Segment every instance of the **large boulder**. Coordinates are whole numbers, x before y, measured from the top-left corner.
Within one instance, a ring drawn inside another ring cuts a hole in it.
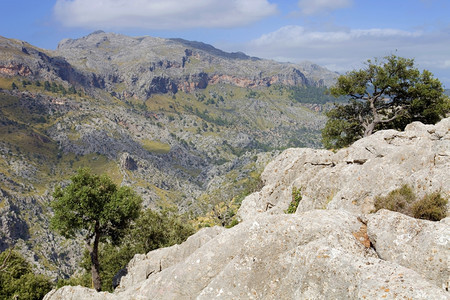
[[[106,292],[96,292],[95,290],[84,287],[78,286],[65,286],[57,290],[53,290],[48,293],[43,299],[44,300],[52,299],[53,300],[78,300],[82,299],[99,300],[103,300],[118,299],[116,296]]]
[[[175,262],[168,267],[154,270],[145,276],[130,281],[113,294],[95,293],[91,290],[79,287],[65,287],[48,294],[45,299],[211,299],[384,299],[449,299],[449,295],[440,285],[441,279],[424,275],[422,271],[435,266],[435,262],[423,260],[424,268],[420,270],[409,268],[406,262],[398,263],[388,255],[383,259],[376,248],[372,248],[367,231],[366,221],[349,212],[342,210],[312,210],[298,214],[262,215],[219,233],[210,231],[207,235],[213,237],[205,243],[191,243],[195,238],[185,243],[197,244],[198,248],[178,260],[180,245],[161,250],[173,256],[165,259]],[[398,213],[383,211],[368,221],[368,226],[375,228],[381,226],[385,219],[396,218]],[[447,222],[436,222],[437,240],[444,240],[450,228]],[[160,249],[147,254],[145,259],[140,256],[138,264],[149,265],[162,255]],[[385,229],[393,235],[398,234],[397,239],[401,239],[402,233],[395,229]],[[445,255],[450,255],[448,243],[439,249]],[[404,256],[411,261],[415,260],[414,253],[405,252]],[[414,226],[416,220],[407,217],[404,222]],[[197,234],[200,238],[205,236],[205,231],[201,231]],[[439,269],[445,268],[445,262],[440,262]],[[130,271],[136,268],[136,258]],[[423,242],[419,239],[411,242]]]
[[[157,273],[182,261],[192,254],[195,251],[225,230],[223,227],[215,226],[216,227],[204,228],[186,240],[183,244],[165,248],[158,249],[147,254],[136,254],[124,270],[126,275],[120,278],[119,284],[116,288],[116,291],[121,291],[139,282],[141,282],[148,278],[152,273]]]
[[[439,192],[445,197],[450,198],[450,117],[434,125],[425,125],[419,122],[410,123],[403,132],[392,130],[379,131],[369,137],[359,140],[349,147],[337,151],[317,150],[305,148],[285,150],[267,166],[261,176],[265,184],[262,190],[247,197],[243,201],[239,214],[242,220],[254,218],[257,214],[266,212],[272,214],[283,213],[289,205],[293,188],[301,188],[302,199],[296,212],[300,212],[316,209],[343,209],[359,214],[368,213],[374,209],[373,203],[376,196],[383,196],[405,184],[410,185],[418,196],[422,198],[426,193]]]
[[[394,262],[407,268],[414,270],[427,280],[448,291],[450,286],[449,282],[450,278],[450,218],[446,218],[438,222],[414,219],[405,215],[385,210],[381,210],[375,214],[368,215],[367,226],[368,237],[376,249],[378,256],[383,260]]]

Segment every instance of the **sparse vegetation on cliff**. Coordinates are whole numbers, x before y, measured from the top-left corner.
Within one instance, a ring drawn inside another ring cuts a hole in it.
[[[302,198],[301,192],[301,188],[299,188],[293,187],[292,190],[291,195],[292,193],[292,199],[289,205],[289,206],[285,212],[288,214],[292,214],[296,212],[298,206]]]
[[[386,209],[402,213],[418,219],[424,219],[434,221],[438,221],[446,217],[447,213],[447,206],[448,200],[443,198],[440,193],[436,192],[431,194],[427,194],[419,200],[411,187],[407,185],[404,185],[398,189],[391,191],[388,195],[376,197],[374,203],[375,208],[374,212],[375,212],[381,209]]]

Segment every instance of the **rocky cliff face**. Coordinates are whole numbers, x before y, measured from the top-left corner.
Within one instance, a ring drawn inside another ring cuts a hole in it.
[[[257,178],[263,167],[279,150],[294,146],[319,147],[319,131],[326,118],[309,103],[302,103],[300,99],[292,99],[291,87],[315,88],[322,97],[320,87],[334,79],[336,74],[309,63],[299,65],[279,63],[250,57],[242,53],[227,53],[206,44],[176,39],[163,39],[148,37],[129,37],[110,33],[96,32],[80,39],[62,41],[56,51],[40,49],[22,41],[0,37],[0,224],[0,251],[15,244],[39,271],[53,276],[73,274],[80,253],[77,246],[67,241],[60,247],[60,238],[53,235],[48,228],[48,220],[51,215],[48,206],[54,186],[66,181],[78,167],[91,167],[96,173],[108,173],[116,183],[131,186],[143,197],[145,206],[158,209],[170,207],[199,216],[206,214],[222,202],[241,196]]]
[[[380,299],[449,299],[450,217],[437,222],[414,219],[396,212],[381,210],[374,214],[369,212],[375,195],[383,195],[405,183],[410,184],[418,194],[439,190],[446,197],[450,197],[450,184],[448,174],[450,163],[450,119],[446,119],[434,126],[413,123],[403,132],[389,130],[380,132],[336,153],[322,150],[302,149],[288,149],[267,166],[263,174],[265,185],[261,191],[246,197],[240,210],[243,221],[232,229],[205,228],[180,245],[153,251],[144,255],[136,255],[127,267],[126,275],[120,278],[115,293],[96,293],[90,289],[78,287],[65,287],[49,293],[44,299],[143,299],[151,297],[158,299]],[[291,188],[302,187],[303,198],[296,214],[289,215],[284,213],[291,199]]]
[[[148,97],[156,93],[175,93],[179,91],[190,92],[220,83],[229,84],[241,87],[267,87],[275,84],[293,86],[322,86],[331,82],[336,78],[336,74],[311,63],[306,63],[302,65],[286,64],[250,57],[242,53],[227,53],[206,44],[178,39],[167,39],[148,37],[131,37],[99,31],[85,37],[74,40],[63,40],[58,46],[56,54],[65,58],[68,62],[84,72],[96,74],[102,83],[102,87],[111,92],[115,92],[119,97],[134,96],[140,98]],[[117,90],[117,86],[126,87],[127,95]]]
[[[242,53],[227,53],[204,43],[187,41],[180,39],[166,39],[150,37],[130,37],[122,35],[97,31],[85,37],[73,40],[67,39],[60,42],[56,51],[43,50],[21,41],[7,39],[0,37],[0,76],[23,76],[34,79],[61,80],[75,86],[82,87],[94,92],[93,88],[100,88],[122,99],[130,98],[145,99],[155,94],[175,93],[182,91],[190,93],[208,86],[223,83],[247,88],[266,87],[277,84],[291,86],[321,86],[330,85],[338,75],[310,62],[299,64],[280,63],[248,56]]]

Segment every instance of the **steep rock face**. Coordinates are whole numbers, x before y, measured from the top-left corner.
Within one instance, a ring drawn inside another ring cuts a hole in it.
[[[227,53],[204,43],[188,41],[180,39],[166,39],[150,37],[130,37],[117,34],[101,32],[96,32],[85,37],[73,40],[69,39],[61,41],[55,54],[64,57],[74,66],[86,73],[92,73],[102,78],[105,88],[111,92],[117,92],[116,83],[126,86],[127,96],[148,97],[156,93],[175,93],[180,90],[186,92],[192,92],[197,89],[203,89],[212,84],[222,83],[245,87],[269,86],[275,84],[281,84],[291,86],[323,86],[330,83],[336,78],[336,74],[318,66],[306,63],[301,65],[282,63],[250,57],[242,53]],[[125,96],[122,91],[117,96]],[[303,72],[304,67],[308,76]]]
[[[371,299],[392,298],[431,299],[448,299],[448,292],[439,287],[439,279],[425,278],[420,273],[399,264],[392,260],[379,258],[377,252],[366,243],[367,235],[365,224],[353,214],[342,210],[315,210],[292,215],[262,215],[217,234],[205,243],[193,243],[189,241],[182,245],[150,252],[145,257],[141,255],[135,257],[129,267],[129,271],[136,275],[132,281],[122,280],[120,288],[114,294],[94,293],[91,289],[76,287],[65,287],[49,293],[44,299],[209,299],[330,299]],[[143,269],[139,264],[149,266],[160,259],[162,252],[175,263],[166,265],[160,264],[144,277],[138,273]],[[388,219],[396,218],[399,213],[380,211],[370,222],[370,226],[379,226]],[[439,240],[445,240],[449,227],[445,221],[435,224],[441,233],[436,236]],[[421,255],[416,258],[404,253],[406,258],[423,260],[424,268],[430,267],[434,264]],[[198,237],[204,237],[206,232],[201,231],[189,239],[194,240]],[[180,249],[190,249],[188,255],[179,257]],[[449,254],[448,242],[442,250]],[[396,235],[395,231],[387,229],[389,234]],[[423,221],[426,227],[431,221]],[[405,222],[414,222],[410,217]]]
[[[1,252],[8,248],[13,241],[20,238],[25,239],[29,237],[29,230],[28,226],[19,216],[19,208],[13,203],[9,200],[10,196],[4,191],[0,188],[0,252]]]
[[[242,219],[250,219],[261,213],[267,212],[273,214],[282,213],[289,205],[293,187],[301,188],[302,199],[296,212],[307,211],[313,209],[344,209],[356,213],[369,213],[373,208],[373,201],[377,195],[383,196],[405,184],[410,185],[419,197],[437,191],[442,193],[444,197],[450,197],[450,178],[447,173],[450,168],[450,117],[434,125],[425,125],[419,122],[415,122],[407,126],[404,132],[389,130],[380,131],[366,138],[359,140],[349,147],[336,152],[310,149],[287,149],[267,166],[261,177],[265,184],[262,190],[247,197],[243,202],[239,212]]]
[[[58,81],[62,80],[74,85],[85,86],[102,87],[102,83],[98,79],[96,75],[91,73],[83,73],[77,70],[67,62],[65,58],[59,56],[55,56],[51,51],[40,49],[22,41],[7,39],[0,36],[0,76],[6,77],[19,76],[34,80],[41,79],[52,81]]]
[[[212,84],[224,83],[246,88],[265,87],[275,84],[291,86],[323,86],[332,84],[338,75],[326,69],[310,63],[295,64],[278,62],[250,57],[242,53],[227,53],[207,44],[179,39],[167,39],[151,37],[129,37],[123,35],[98,31],[78,39],[66,39],[60,42],[56,51],[40,49],[25,42],[0,37],[0,76],[21,76],[35,80],[64,81],[76,86],[81,86],[93,93],[92,87],[104,89],[118,97],[126,99],[132,97],[138,99],[147,98],[154,94],[175,93],[180,90],[189,93],[199,89],[203,89]]]

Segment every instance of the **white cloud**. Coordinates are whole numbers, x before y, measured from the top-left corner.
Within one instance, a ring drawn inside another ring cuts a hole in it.
[[[380,28],[325,31],[316,31],[300,26],[285,26],[273,32],[265,34],[239,48],[249,55],[281,61],[299,62],[307,60],[326,67],[334,71],[343,72],[362,67],[364,62],[375,57],[382,57],[392,54],[415,59],[416,65],[421,69],[427,69],[434,73],[436,77],[446,80],[450,75],[450,63],[448,53],[450,53],[450,31],[410,31],[395,29],[384,29]]]
[[[299,0],[298,5],[300,7],[302,14],[307,15],[314,15],[339,9],[351,6],[353,0]]]
[[[446,69],[446,68],[450,69],[450,60],[445,60],[441,66],[442,68]]]
[[[346,42],[356,41],[358,40],[394,38],[395,39],[401,37],[417,37],[422,34],[419,32],[412,32],[394,29],[360,29],[344,31],[309,31],[300,26],[285,26],[273,32],[263,35],[259,38],[253,41],[252,44],[256,46],[262,46],[283,45],[282,47],[294,48],[302,46],[305,47],[319,47],[324,46],[339,45]]]
[[[57,0],[54,9],[54,14],[57,20],[67,27],[78,27],[90,29],[113,29],[122,28],[159,29],[181,29],[202,27],[207,28],[221,28],[241,26],[257,21],[263,18],[277,13],[277,6],[265,0],[139,0]]]

